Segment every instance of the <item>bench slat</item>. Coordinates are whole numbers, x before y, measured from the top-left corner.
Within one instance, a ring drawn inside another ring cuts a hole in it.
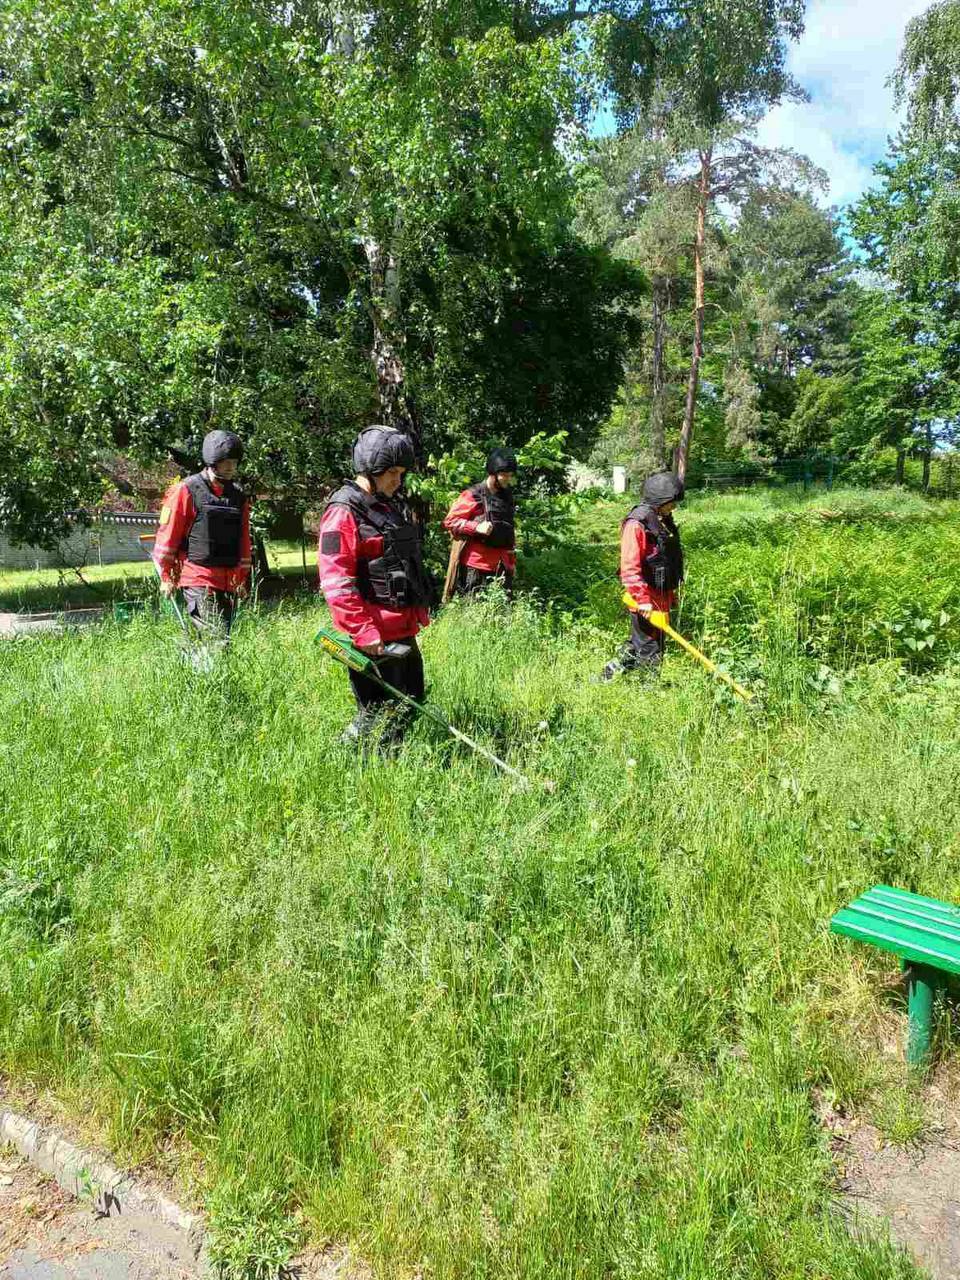
[[[891,900],[898,900],[916,906],[925,906],[945,915],[960,917],[960,908],[949,903],[897,888],[884,885],[876,885],[861,896],[881,895]]]
[[[949,904],[880,884],[871,889],[835,914],[830,925],[832,931],[866,942],[913,962],[929,965],[953,973],[960,973],[960,912]]]
[[[838,913],[831,923],[831,931],[869,943],[911,961],[960,974],[960,955],[948,953],[934,946],[924,945],[917,936],[904,929],[892,926],[881,932],[874,924],[860,921],[855,913],[848,918],[845,913]]]
[[[881,903],[894,909],[907,911],[925,916],[931,919],[960,928],[960,909],[947,904],[898,890],[890,890],[882,885],[868,891],[852,905],[867,901]]]
[[[868,905],[869,899],[859,899],[847,909],[861,916],[897,925],[946,942],[950,946],[960,947],[960,928],[944,927],[938,923],[931,923],[928,917],[900,910],[893,911]]]

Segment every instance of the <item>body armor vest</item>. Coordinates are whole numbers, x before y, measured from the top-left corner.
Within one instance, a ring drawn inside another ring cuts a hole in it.
[[[484,539],[486,544],[496,548],[513,550],[515,546],[515,499],[511,490],[498,487],[491,492],[486,483],[482,482],[472,487],[471,492],[476,499],[482,503],[486,520],[490,520],[492,527],[491,531]]]
[[[654,551],[643,560],[642,571],[644,579],[651,588],[660,592],[675,591],[683,581],[684,571],[683,556],[677,527],[671,515],[659,516],[654,508],[646,504],[640,504],[629,512],[622,523],[634,520],[641,524],[656,544]]]
[[[194,503],[196,517],[186,538],[186,558],[193,564],[208,567],[237,567],[241,558],[242,523],[245,495],[238,486],[228,481],[222,482],[223,492],[219,497],[203,474],[196,474],[183,481]]]
[[[420,532],[404,502],[368,494],[353,482],[348,482],[332,496],[328,504],[347,507],[355,519],[361,540],[382,536],[384,549],[379,557],[357,560],[357,587],[363,599],[388,608],[428,607],[435,602],[434,584],[423,558]]]

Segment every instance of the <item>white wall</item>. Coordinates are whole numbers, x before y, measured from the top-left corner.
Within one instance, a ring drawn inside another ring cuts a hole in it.
[[[145,559],[138,535],[156,530],[156,517],[151,515],[150,522],[122,523],[107,522],[95,524],[87,529],[77,529],[52,552],[29,546],[16,547],[0,532],[0,569],[33,569],[105,565]]]

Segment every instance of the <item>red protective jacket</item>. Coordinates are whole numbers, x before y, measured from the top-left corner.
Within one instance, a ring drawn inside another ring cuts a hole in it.
[[[377,559],[383,552],[383,537],[377,536],[361,540],[354,515],[344,506],[334,505],[327,508],[321,520],[318,553],[320,585],[328,605],[334,625],[348,634],[355,644],[364,646],[410,638],[429,623],[429,611],[421,606],[392,609],[364,599],[359,592],[357,581],[357,565],[359,559]]]
[[[620,579],[626,591],[640,604],[649,604],[653,610],[669,612],[676,598],[676,591],[659,591],[649,585],[643,576],[643,561],[656,552],[656,542],[638,520],[626,520],[622,528],[621,538]]]
[[[486,572],[495,573],[502,566],[512,574],[517,566],[515,550],[490,546],[483,537],[476,534],[477,525],[485,519],[483,503],[473,493],[470,488],[462,492],[453,504],[443,522],[443,527],[454,537],[467,540],[459,563]]]
[[[251,567],[250,502],[244,501],[241,531],[241,557],[237,566],[201,566],[187,560],[184,547],[197,513],[193,500],[187,488],[179,481],[166,494],[161,512],[159,526],[154,546],[153,558],[159,569],[163,581],[172,581],[182,587],[206,587],[213,590],[238,591],[248,579]],[[218,495],[223,492],[223,488],[214,482],[211,487]]]

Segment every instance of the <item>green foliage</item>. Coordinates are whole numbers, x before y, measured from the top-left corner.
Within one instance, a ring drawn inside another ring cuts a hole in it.
[[[213,1193],[209,1206],[211,1225],[208,1257],[222,1276],[243,1276],[245,1280],[269,1280],[282,1274],[284,1265],[289,1260],[301,1234],[288,1216],[282,1196],[269,1189],[245,1186],[242,1181],[238,1184],[227,1183]]]
[[[429,438],[439,446],[457,443],[470,449],[495,436],[520,446],[536,435],[565,431],[572,452],[588,451],[619,387],[625,351],[641,337],[635,309],[645,293],[642,275],[630,264],[612,257],[605,249],[588,247],[571,237],[547,251],[515,235],[509,258],[493,244],[479,261],[477,240],[452,256],[441,277],[442,292],[424,278],[424,297],[418,311],[423,357],[412,362],[410,383],[427,419],[433,424]],[[490,259],[499,259],[497,270],[490,270]]]
[[[855,389],[851,378],[842,376],[819,376],[802,369],[795,379],[796,400],[786,424],[785,443],[790,452],[803,455],[818,450],[838,453],[853,442],[844,435],[850,423],[855,401]]]
[[[422,4],[390,0],[361,17],[336,6],[295,3],[280,11],[201,0],[185,15],[163,4],[12,0],[0,32],[0,149],[0,373],[0,519],[16,538],[51,542],[69,510],[97,501],[104,462],[119,451],[147,463],[182,441],[192,450],[209,426],[231,426],[248,440],[249,478],[303,508],[316,501],[358,427],[373,416],[404,422],[429,452],[447,452],[495,433],[515,443],[563,429],[576,452],[587,452],[617,390],[625,353],[639,344],[640,273],[605,247],[588,248],[572,233],[571,170],[591,103],[604,91],[625,121],[667,100],[677,136],[718,129],[793,90],[785,70],[786,43],[802,30],[801,0],[727,0],[670,10],[631,0],[608,9],[557,10],[553,4]]]
[[[843,375],[849,363],[849,345],[856,291],[849,280],[852,266],[834,215],[818,208],[810,191],[823,179],[809,162],[791,152],[762,150],[752,139],[749,121],[729,121],[717,134],[710,180],[726,211],[710,219],[704,254],[708,300],[699,425],[692,458],[781,458],[796,452],[799,433],[790,423],[804,379]],[[581,229],[638,265],[648,278],[648,338],[628,365],[621,393],[593,455],[594,465],[626,464],[635,476],[664,464],[678,435],[685,401],[691,331],[691,253],[696,214],[689,135],[673,141],[669,97],[657,112],[654,106],[631,133],[596,144],[579,174],[578,218]]]
[[[923,1100],[912,1087],[906,1087],[899,1091],[890,1093],[885,1099],[875,1118],[878,1127],[888,1141],[898,1146],[909,1146],[916,1143],[922,1136],[926,1123]]]
[[[629,328],[619,310],[640,288],[635,273],[570,235],[570,183],[560,135],[575,128],[576,98],[593,74],[575,42],[561,30],[543,38],[521,38],[484,9],[400,5],[379,10],[367,21],[310,4],[273,12],[255,4],[192,6],[189,22],[167,5],[55,3],[42,10],[24,0],[7,7],[0,48],[5,74],[0,140],[6,160],[0,183],[0,369],[4,374],[0,408],[0,515],[18,537],[45,533],[71,507],[95,500],[101,455],[119,450],[146,461],[183,438],[193,447],[211,425],[230,427],[248,439],[249,477],[305,507],[339,469],[351,436],[374,415],[398,413],[434,452],[496,432],[514,442],[563,428],[587,444],[612,397]]]
[[[753,190],[743,209],[733,239],[733,251],[748,274],[747,295],[757,297],[752,309],[756,333],[756,363],[795,376],[804,370],[828,375],[844,365],[850,330],[853,295],[849,282],[853,265],[840,237],[838,216],[819,207],[809,193],[773,188]]]
[[[957,387],[944,371],[944,346],[926,309],[884,289],[864,290],[858,303],[852,347],[856,368],[846,413],[840,422],[840,432],[835,439],[840,448],[874,451],[892,444],[900,453],[925,443],[929,450],[935,426],[947,438],[950,433],[949,424],[941,422],[941,415],[950,414]]]
[[[958,221],[957,185],[960,174],[960,136],[932,144],[909,129],[902,130],[891,146],[889,155],[875,167],[880,182],[863,196],[852,212],[851,226],[863,249],[869,266],[895,284],[904,300],[945,309],[945,319],[955,314],[956,304],[952,298],[951,279],[958,271],[957,247],[951,234]]]
[[[957,124],[957,96],[960,79],[960,7],[956,0],[939,0],[908,24],[897,79],[897,86],[901,100],[908,99],[913,119],[925,135],[941,140],[953,134]]]
[[[377,1271],[438,1276],[712,1277],[732,1267],[747,1280],[822,1274],[842,1280],[907,1280],[912,1267],[882,1242],[850,1234],[835,1207],[834,1171],[810,1104],[815,1086],[867,1101],[895,1136],[911,1136],[913,1120],[897,1108],[901,1075],[875,1025],[890,964],[829,936],[824,923],[839,905],[881,876],[946,899],[960,895],[957,794],[942,783],[957,766],[958,706],[946,672],[919,679],[889,661],[823,678],[773,614],[754,634],[752,659],[769,695],[760,715],[718,699],[705,674],[673,653],[661,684],[590,682],[622,633],[569,619],[557,630],[522,602],[505,619],[492,604],[456,604],[423,635],[433,695],[461,724],[559,791],[516,791],[422,722],[398,757],[364,768],[334,742],[351,709],[345,674],[315,649],[316,606],[246,617],[232,653],[210,681],[176,665],[171,624],[151,620],[11,645],[0,676],[0,867],[18,888],[0,912],[0,1069],[81,1092],[122,1154],[140,1159],[160,1145],[198,1171],[212,1217],[214,1257],[232,1277],[270,1275],[301,1241],[341,1244]],[[789,620],[807,609],[807,538],[846,558],[848,591],[870,593],[869,548],[889,567],[877,498],[837,495],[851,540],[837,547],[834,526],[753,495],[694,505],[688,516],[692,591],[715,584],[713,621],[735,621],[734,585],[757,602],[755,539],[795,560],[780,576],[777,611]],[[957,536],[954,517],[922,525],[927,537]],[[916,499],[903,502],[896,535],[908,540]]]
[[[699,4],[682,9],[679,21],[674,11],[661,10],[662,29],[655,35],[661,53],[657,66],[658,88],[667,90],[674,106],[674,127],[679,133],[692,128],[711,132],[723,126],[729,119],[750,114],[798,91],[786,70],[787,42],[799,38],[803,30],[804,0],[701,0]],[[621,114],[627,118],[645,101],[636,91],[647,88],[643,80],[637,80],[635,68],[630,68],[630,81],[622,75],[613,80]],[[617,28],[610,33],[616,41]]]
[[[855,384],[860,415],[871,426],[868,447],[892,443],[900,450],[922,448],[929,462],[935,443],[947,443],[955,433],[960,367],[960,319],[954,283],[957,267],[956,248],[960,214],[956,193],[960,161],[960,138],[942,139],[933,145],[909,127],[901,132],[888,158],[876,167],[881,183],[861,199],[850,220],[870,266],[885,277],[884,290],[870,290],[861,302],[854,341],[859,365]]]

